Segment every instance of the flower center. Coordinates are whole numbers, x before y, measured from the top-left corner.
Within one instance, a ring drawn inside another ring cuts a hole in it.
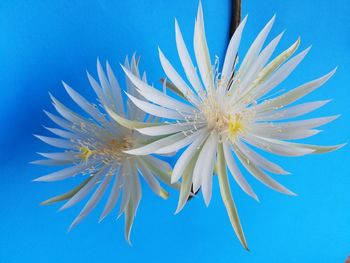
[[[89,148],[88,144],[84,145],[79,148],[80,152],[77,156],[81,158],[84,162],[90,159],[90,158],[99,159],[106,164],[109,164],[116,161],[119,165],[123,160],[126,155],[124,151],[132,148],[132,141],[130,137],[125,137],[121,139],[112,139],[106,143],[101,145],[94,148],[92,144]]]
[[[223,133],[227,134],[229,139],[233,141],[240,133],[244,132],[246,128],[252,117],[249,111],[232,112],[231,108],[225,109],[218,102],[216,94],[214,94],[207,97],[203,102],[201,110],[206,120],[209,129],[216,131],[218,133],[223,134]]]

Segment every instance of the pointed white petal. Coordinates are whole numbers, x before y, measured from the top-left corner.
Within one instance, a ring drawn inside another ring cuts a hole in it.
[[[231,77],[232,75],[234,65],[239,47],[242,34],[244,28],[246,23],[247,19],[248,16],[246,16],[237,28],[234,33],[229,43],[228,47],[226,51],[223,67],[222,72],[222,79],[227,82]]]
[[[159,149],[154,152],[156,154],[164,154],[175,153],[184,147],[193,142],[196,138],[202,134],[206,133],[206,131],[205,129],[201,129],[189,134],[184,133],[185,135],[185,137],[173,143]]]
[[[313,151],[314,150],[302,147],[301,147],[294,143],[271,139],[269,138],[265,138],[253,135],[245,135],[244,138],[248,143],[265,151],[275,154],[285,156],[300,156],[312,153]]]
[[[164,147],[168,145],[176,142],[179,140],[184,138],[186,136],[181,132],[166,137],[158,140],[149,144],[142,146],[141,147],[126,151],[124,152],[126,153],[134,155],[145,155],[153,153],[159,149]]]
[[[150,86],[149,85],[138,78],[126,68],[122,66],[123,69],[125,73],[130,80],[136,87],[141,95],[147,99],[148,100],[154,103],[173,110],[182,112],[190,114],[194,114],[192,113],[197,110],[196,109],[190,105],[181,102]]]
[[[183,115],[176,111],[171,109],[169,109],[153,104],[143,101],[134,97],[130,94],[127,93],[127,95],[132,102],[139,108],[145,112],[150,114],[154,116],[157,116],[162,118],[173,119],[183,120],[185,119],[184,115]]]
[[[35,135],[34,136],[46,143],[50,145],[58,148],[69,149],[74,149],[75,147],[75,145],[71,142],[67,140],[63,139],[54,138],[45,136]]]
[[[96,206],[101,199],[104,194],[111,179],[111,176],[106,176],[103,181],[91,197],[82,210],[79,215],[78,215],[70,226],[70,230],[82,221]]]
[[[74,131],[74,130],[71,123],[53,114],[49,112],[44,110],[44,113],[55,123],[59,126],[65,129],[70,131]]]
[[[202,191],[205,203],[208,206],[210,202],[212,191],[212,181],[213,171],[216,160],[216,156],[218,141],[218,134],[211,134],[205,142],[196,162],[193,173],[193,189],[195,193],[201,185],[202,187]]]
[[[329,102],[331,101],[329,100],[325,100],[323,101],[319,101],[303,103],[298,105],[278,110],[274,110],[262,113],[257,115],[256,120],[263,121],[283,120],[301,116],[311,112],[323,106]]]
[[[237,141],[236,140],[235,144],[245,156],[255,164],[260,167],[272,173],[277,174],[281,174],[285,175],[290,173],[284,170],[283,168],[276,164],[268,160],[259,154],[255,151],[254,151],[245,144],[243,142]]]
[[[60,211],[64,210],[71,207],[81,201],[85,196],[89,194],[91,190],[95,187],[99,180],[107,173],[108,167],[102,167],[101,170],[94,175],[90,176],[92,177],[86,185],[85,185],[71,198],[60,208]]]
[[[62,82],[63,85],[66,91],[76,104],[80,106],[83,110],[93,117],[94,119],[100,123],[101,123],[105,122],[105,118],[103,117],[102,113],[98,111],[99,110],[86,100],[86,99],[73,89],[64,82]]]
[[[255,199],[258,200],[258,198],[254,191],[244,177],[238,167],[232,155],[231,148],[227,142],[223,142],[223,151],[226,162],[227,165],[233,177],[242,190]]]
[[[151,189],[154,193],[160,196],[161,194],[161,187],[158,181],[154,176],[141,161],[138,160],[138,168],[141,174]]]
[[[239,148],[234,145],[233,145],[235,153],[237,154],[237,156],[246,169],[250,172],[253,176],[264,184],[277,191],[288,195],[297,195],[291,191],[277,182],[267,175],[262,171],[254,164],[252,160],[251,160],[245,155],[241,152]]]
[[[327,74],[315,80],[311,81],[296,88],[273,99],[267,100],[266,100],[262,103],[255,106],[252,108],[258,112],[266,112],[266,111],[279,109],[288,105],[292,103],[310,93],[321,86],[335,73],[336,69],[334,69],[334,70]]]
[[[207,43],[206,39],[204,26],[202,6],[200,1],[199,5],[197,17],[195,24],[194,37],[194,47],[195,55],[197,63],[201,76],[203,82],[207,91],[212,90],[213,92],[214,88],[212,70],[212,65],[210,59]]]
[[[245,249],[248,250],[247,242],[246,241],[240,221],[238,213],[232,196],[225,163],[225,159],[223,151],[222,144],[219,144],[218,151],[218,163],[217,161],[218,168],[217,170],[219,182],[220,192],[228,214],[230,221],[239,240]]]
[[[112,210],[115,207],[120,195],[121,190],[123,183],[123,179],[124,177],[116,171],[114,176],[114,180],[110,194],[100,218],[99,222],[101,222]],[[122,170],[123,168],[124,167],[120,168],[118,168]]]
[[[181,183],[180,194],[177,207],[175,214],[179,213],[184,207],[191,193],[191,192],[193,173],[194,166],[197,160],[198,156],[198,154],[194,154],[196,155],[192,156],[190,161],[183,172],[182,181]]]
[[[194,105],[198,106],[199,102],[198,98],[197,98],[193,92],[187,85],[185,82],[176,71],[170,63],[163,53],[160,48],[158,48],[159,52],[160,61],[164,71],[170,80],[180,91],[188,100],[188,101]]]
[[[156,136],[167,135],[183,131],[183,132],[187,133],[190,131],[194,131],[202,127],[204,125],[198,125],[197,123],[193,122],[177,122],[179,123],[162,125],[157,126],[142,128],[137,128],[136,130],[142,134],[148,135],[151,136]]]
[[[204,95],[204,90],[192,61],[189,54],[184,41],[178,24],[176,20],[175,21],[176,44],[180,60],[185,71],[187,77],[193,88],[197,93],[200,97]]]
[[[79,138],[79,136],[71,132],[66,131],[61,129],[53,128],[43,127],[48,130],[54,134],[61,137],[65,139],[75,139]]]
[[[37,153],[40,155],[49,159],[65,161],[73,160],[75,161],[79,159],[79,157],[77,157],[77,153],[73,152],[61,152],[57,153]]]
[[[243,77],[248,71],[249,73],[249,69],[252,64],[256,59],[257,58],[266,39],[273,25],[275,19],[274,15],[272,18],[261,31],[256,38],[250,47],[246,55],[243,60],[238,73],[239,77]]]
[[[208,131],[205,131],[199,135],[193,142],[181,155],[178,159],[174,167],[171,179],[171,182],[174,183],[178,181],[179,179],[183,174],[190,161],[192,160],[194,155],[199,151],[203,142],[207,137],[208,135]]]
[[[112,107],[114,109],[122,116],[125,116],[123,107],[123,103],[121,91],[120,86],[117,79],[114,74],[112,69],[110,65],[107,60],[106,65],[106,67],[108,79],[109,82],[111,87],[111,92],[113,96],[113,100],[112,105],[113,103],[115,107],[114,108]]]
[[[91,167],[91,165],[81,163],[71,167],[66,168],[50,174],[40,177],[34,180],[35,181],[45,182],[49,182],[61,180],[71,177],[83,171],[89,167]]]
[[[255,96],[254,99],[258,99],[270,91],[275,87],[278,85],[288,77],[294,70],[297,66],[303,59],[309,51],[311,47],[309,47],[295,56],[287,62],[280,67],[266,82],[259,87],[258,91]]]

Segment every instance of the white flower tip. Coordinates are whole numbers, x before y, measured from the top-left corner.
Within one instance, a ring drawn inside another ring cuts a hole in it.
[[[175,28],[176,33],[179,29],[179,27],[177,19],[175,17],[174,21],[175,27]]]
[[[269,23],[274,23],[274,22],[276,18],[276,13],[275,13],[270,20]]]
[[[61,79],[61,82],[65,89],[66,88],[68,88],[66,87],[70,88],[63,79],[62,81]]]
[[[178,206],[175,212],[174,211],[174,215],[176,215],[181,211],[183,207]]]
[[[129,246],[132,246],[132,243],[130,239],[130,232],[125,238]]]
[[[161,59],[165,58],[164,57],[164,55],[160,47],[158,45],[158,52]]]
[[[311,44],[308,48],[306,48],[303,52],[307,54],[310,50],[311,50],[312,46]]]
[[[175,176],[172,176],[175,174],[173,173],[171,177],[171,181],[170,179],[171,184],[174,184],[178,182],[178,178],[175,178]]]
[[[346,143],[340,144],[335,146],[334,150],[336,150],[340,149],[348,144],[347,141]]]
[[[298,196],[298,194],[291,191],[289,193],[290,196]]]
[[[102,214],[99,219],[98,223],[100,223],[105,219],[107,215],[106,214]]]
[[[132,73],[128,70],[130,69],[127,69],[127,67],[121,63],[120,62],[120,67],[121,65],[122,69],[128,77],[130,77],[128,76]]]
[[[86,72],[88,79],[91,79],[92,77],[88,70],[86,70]]]
[[[99,58],[100,57],[97,57],[96,64],[98,68],[101,68],[101,64]]]

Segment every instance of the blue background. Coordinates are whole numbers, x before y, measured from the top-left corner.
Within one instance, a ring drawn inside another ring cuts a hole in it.
[[[232,182],[232,187],[251,252],[246,252],[238,242],[231,227],[215,179],[213,199],[207,210],[201,197],[191,201],[179,215],[173,216],[177,201],[177,193],[173,192],[168,202],[158,199],[144,186],[143,197],[132,232],[133,247],[129,247],[123,237],[124,219],[116,221],[112,215],[101,223],[97,223],[101,206],[68,235],[67,228],[80,209],[81,205],[57,214],[58,205],[39,207],[40,201],[69,189],[75,181],[50,184],[30,182],[31,180],[52,170],[44,167],[31,166],[27,163],[36,158],[36,152],[49,149],[31,135],[46,133],[41,125],[51,125],[41,109],[52,109],[48,95],[48,90],[68,105],[72,104],[59,82],[64,80],[89,98],[94,98],[85,75],[86,68],[95,76],[96,58],[108,59],[121,79],[122,75],[118,63],[124,60],[124,56],[135,51],[142,55],[141,67],[146,69],[150,80],[156,83],[163,74],[157,56],[158,44],[178,69],[179,64],[174,39],[174,17],[178,18],[185,39],[191,49],[194,20],[198,1],[143,1],[73,0],[51,1],[1,0],[0,8],[0,116],[1,120],[0,141],[0,262],[8,263],[21,262],[202,262],[343,262],[350,252],[350,204],[349,199],[350,177],[350,163],[349,146],[331,154],[308,156],[301,158],[271,158],[293,172],[293,176],[281,176],[277,179],[298,193],[298,197],[284,196],[272,191],[254,180],[246,173],[248,179],[260,197],[261,202],[257,203],[246,195]],[[276,13],[277,19],[270,38],[287,29],[277,51],[281,51],[288,46],[300,35],[302,40],[301,49],[313,44],[311,52],[282,88],[289,89],[326,73],[338,65],[338,72],[325,86],[307,97],[307,101],[333,98],[332,102],[309,116],[321,116],[341,113],[342,117],[324,127],[326,131],[307,141],[322,144],[335,144],[348,141],[350,133],[349,51],[350,43],[350,6],[347,0],[318,1],[314,0],[275,1],[243,0],[243,15],[248,13],[249,17],[240,52],[244,52],[261,27]],[[229,13],[229,0],[203,0],[207,37],[212,57],[216,54],[222,57],[227,40]]]

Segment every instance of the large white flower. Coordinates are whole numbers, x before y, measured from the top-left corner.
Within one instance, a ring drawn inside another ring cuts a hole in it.
[[[182,176],[182,186],[177,211],[182,209],[191,191],[191,185],[195,192],[201,188],[206,206],[210,203],[212,192],[212,178],[214,173],[218,174],[221,194],[234,229],[243,246],[247,248],[245,239],[231,194],[227,174],[226,165],[241,189],[254,198],[258,199],[255,193],[243,176],[237,165],[237,160],[259,181],[277,191],[290,195],[295,194],[271,178],[267,173],[280,174],[288,173],[278,165],[268,160],[257,152],[256,148],[275,154],[285,156],[299,156],[329,152],[342,146],[319,146],[296,143],[288,140],[307,138],[320,132],[316,128],[333,120],[338,116],[291,121],[284,121],[313,111],[326,104],[328,101],[309,102],[296,105],[291,104],[318,88],[332,76],[335,70],[322,77],[307,83],[287,92],[266,98],[266,95],[288,77],[309,51],[310,47],[292,57],[299,45],[299,38],[293,45],[269,62],[274,50],[284,33],[279,35],[264,47],[264,43],[276,17],[271,19],[254,40],[238,68],[238,51],[243,29],[247,20],[247,16],[240,24],[230,41],[226,53],[221,73],[218,72],[218,65],[212,65],[208,50],[204,28],[202,8],[200,3],[194,30],[194,51],[200,77],[198,75],[185,44],[177,22],[175,21],[176,44],[180,60],[189,84],[183,79],[159,49],[160,61],[170,84],[182,98],[169,96],[146,84],[124,67],[125,72],[138,91],[148,102],[140,99],[131,94],[127,94],[135,105],[147,113],[174,121],[160,126],[148,127],[136,129],[142,134],[163,137],[147,145],[126,152],[133,155],[164,154],[175,152],[187,146],[177,161],[172,173],[172,183],[177,182]]]
[[[55,108],[62,118],[45,111],[49,118],[60,128],[46,128],[51,132],[61,138],[41,136],[36,136],[46,143],[55,147],[63,149],[63,152],[47,153],[38,153],[49,159],[34,161],[33,163],[42,165],[59,166],[69,166],[56,172],[38,178],[34,181],[50,182],[68,179],[80,174],[83,181],[71,191],[47,200],[41,204],[49,204],[60,201],[69,200],[62,206],[61,210],[68,208],[78,203],[96,188],[94,192],[80,213],[72,223],[70,229],[76,225],[93,210],[110,186],[110,194],[100,219],[104,219],[116,205],[122,194],[118,217],[125,212],[125,237],[130,243],[130,233],[136,211],[141,198],[141,187],[139,175],[143,177],[153,191],[163,198],[167,198],[168,194],[161,186],[155,176],[170,186],[170,166],[165,162],[151,156],[135,156],[124,153],[124,151],[147,143],[145,136],[141,135],[134,130],[125,128],[113,120],[109,115],[104,113],[106,109],[115,111],[119,116],[135,120],[123,123],[131,128],[136,124],[140,127],[139,121],[144,121],[147,117],[145,113],[129,103],[124,107],[121,91],[117,80],[108,62],[106,63],[107,75],[103,70],[99,61],[97,61],[97,67],[99,83],[88,74],[88,79],[98,98],[100,106],[91,103],[65,83],[62,84],[74,102],[89,115],[88,119],[70,110],[55,98],[51,96]],[[136,77],[140,78],[137,62],[134,55],[130,62],[126,58],[125,65]],[[126,80],[128,94],[136,95],[132,83]],[[146,82],[146,75],[144,74],[141,79]],[[147,126],[154,123],[141,123]]]

